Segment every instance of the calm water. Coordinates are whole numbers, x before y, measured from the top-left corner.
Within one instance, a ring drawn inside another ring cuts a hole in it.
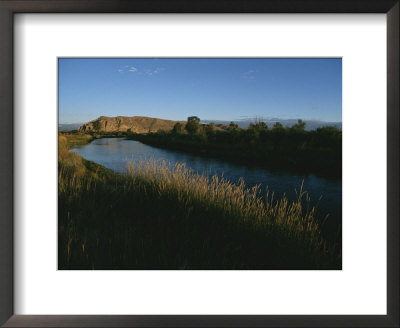
[[[331,234],[335,234],[341,223],[342,197],[342,181],[322,178],[312,174],[302,175],[286,172],[271,171],[261,168],[248,167],[244,165],[235,164],[222,160],[203,157],[186,153],[157,148],[143,144],[139,142],[122,138],[104,138],[95,140],[87,145],[75,147],[71,150],[86,159],[100,164],[117,172],[122,172],[126,169],[128,161],[137,162],[151,159],[160,160],[166,160],[172,163],[178,162],[185,163],[187,168],[192,168],[195,172],[210,175],[216,174],[236,183],[242,177],[249,188],[260,183],[263,194],[267,187],[278,196],[284,193],[291,199],[296,197],[294,190],[299,188],[304,179],[304,190],[310,194],[311,201],[315,203],[322,196],[321,200],[318,206],[318,214],[322,217],[330,213],[326,228]]]

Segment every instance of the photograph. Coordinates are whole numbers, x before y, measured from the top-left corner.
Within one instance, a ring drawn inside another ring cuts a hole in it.
[[[58,270],[342,270],[342,58],[201,57],[123,58],[58,57],[57,62],[58,104],[58,251]]]

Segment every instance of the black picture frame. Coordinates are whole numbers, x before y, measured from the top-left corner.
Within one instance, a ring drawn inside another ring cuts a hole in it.
[[[177,0],[40,0],[36,1],[0,0],[0,131],[0,323],[6,327],[167,327],[243,327],[399,327],[399,139],[399,0],[205,0],[199,1]],[[385,13],[387,17],[387,244],[387,315],[302,315],[284,316],[280,315],[234,316],[215,315],[211,316],[165,315],[156,316],[148,315],[116,316],[88,315],[14,315],[13,304],[13,214],[14,152],[13,135],[18,132],[14,130],[13,99],[13,17],[15,13]]]

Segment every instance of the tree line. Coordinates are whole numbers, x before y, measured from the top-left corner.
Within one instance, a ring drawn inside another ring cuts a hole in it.
[[[212,124],[201,124],[198,116],[190,116],[185,124],[177,122],[171,131],[161,131],[143,135],[130,133],[130,138],[155,146],[191,152],[207,156],[220,157],[232,160],[243,161],[249,164],[268,166],[272,168],[300,171],[314,172],[336,177],[341,175],[342,149],[342,131],[334,126],[323,127],[310,131],[305,130],[306,124],[302,119],[290,127],[284,127],[281,123],[277,122],[271,127],[261,120],[250,123],[247,129],[241,128],[232,121],[228,126]]]

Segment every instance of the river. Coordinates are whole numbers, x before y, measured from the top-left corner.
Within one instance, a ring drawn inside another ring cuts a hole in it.
[[[125,172],[128,161],[136,162],[150,160],[165,160],[173,164],[177,162],[182,163],[196,172],[210,176],[215,174],[236,184],[241,177],[249,188],[260,183],[262,194],[268,189],[278,197],[285,193],[290,200],[296,198],[295,189],[299,189],[303,180],[304,182],[303,190],[309,193],[313,205],[319,201],[317,214],[320,219],[329,214],[324,230],[328,238],[336,239],[337,232],[341,230],[342,212],[342,179],[328,179],[312,174],[303,175],[285,171],[273,171],[258,167],[252,167],[241,164],[236,164],[219,159],[208,158],[186,153],[152,147],[136,141],[123,138],[104,138],[97,139],[86,145],[73,147],[72,151],[86,159],[102,165],[117,172]]]

